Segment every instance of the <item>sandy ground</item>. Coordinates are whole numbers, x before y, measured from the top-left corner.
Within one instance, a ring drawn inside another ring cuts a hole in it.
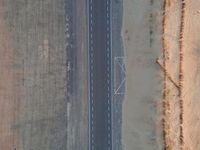
[[[162,79],[160,69],[156,63],[156,59],[160,57],[162,53],[161,34],[162,34],[161,30],[162,26],[161,22],[162,18],[161,9],[162,11],[162,2],[153,0],[152,2],[144,0],[124,0],[124,4],[123,27],[122,34],[123,38],[125,55],[126,75],[126,89],[125,98],[123,104],[122,129],[122,142],[124,150],[131,150],[135,149],[140,150],[158,150],[162,149],[161,130],[162,132],[161,118],[158,114],[163,112],[156,108],[157,104],[159,106],[162,100]]]
[[[163,47],[165,56],[162,61],[164,61],[166,73],[166,78],[164,86],[165,100],[165,116],[164,114],[165,124],[164,128],[165,132],[164,140],[166,149],[173,150],[195,150],[200,148],[198,143],[200,138],[199,133],[199,101],[198,103],[199,91],[199,68],[198,70],[199,62],[199,35],[198,35],[200,28],[198,19],[200,19],[199,12],[200,7],[199,6],[200,2],[194,1],[185,1],[184,5],[183,1],[175,0],[173,1],[166,1],[164,20],[163,28],[164,26],[163,35]],[[168,80],[170,76],[172,80]]]
[[[86,73],[87,63],[85,50],[86,48],[86,18],[81,15],[86,13],[85,0],[74,3],[73,8],[77,8],[76,15],[73,21],[78,25],[73,27],[75,32],[67,34],[67,37],[74,37],[74,45],[66,44],[64,39],[66,39],[66,14],[64,0],[53,1],[53,0],[36,1],[28,0],[0,0],[0,70],[1,74],[0,79],[0,149],[7,150],[26,150],[30,149],[37,150],[53,150],[57,149],[62,150],[71,149],[76,150],[83,149],[87,149],[87,93],[85,86],[87,83],[87,71]],[[200,149],[200,133],[199,128],[200,124],[199,97],[200,77],[199,73],[200,25],[200,1],[192,0],[187,0],[183,8],[182,0],[166,0],[165,7],[162,0],[123,0],[123,26],[122,33],[125,57],[126,75],[126,90],[125,97],[123,101],[122,118],[122,146],[123,150],[160,150],[164,147],[168,150],[196,150]],[[67,72],[71,69],[67,60],[66,46],[74,46],[76,58],[75,66],[76,70],[74,78],[73,89],[77,93],[71,93],[70,99],[67,99]],[[115,143],[121,145],[117,139]],[[121,135],[115,135],[118,139]],[[120,109],[121,103],[118,104]],[[120,2],[116,0],[116,4]],[[122,114],[119,110],[118,114]]]
[[[183,57],[183,72],[184,76],[183,81],[183,118],[184,116],[183,125],[183,134],[184,138],[183,140],[185,144],[184,145],[184,150],[195,150],[200,149],[200,129],[199,131],[200,123],[200,113],[199,108],[200,104],[199,100],[200,94],[199,95],[200,85],[200,74],[199,70],[200,60],[199,61],[200,55],[200,43],[199,45],[200,38],[200,34],[199,36],[200,30],[200,1],[192,0],[188,1],[186,1],[185,10],[185,24],[183,32]]]
[[[0,149],[5,150],[53,150],[57,149],[62,150],[67,150],[67,112],[68,106],[66,94],[67,93],[66,84],[67,79],[66,78],[67,71],[66,62],[67,57],[65,44],[65,4],[64,0],[55,1],[51,0],[46,0],[42,1],[38,0],[33,1],[31,0],[0,0],[0,38],[1,42],[0,53],[0,69],[1,73],[0,82],[0,116],[1,120],[0,125]]]
[[[141,150],[153,150],[160,149],[164,146],[168,150],[195,150],[200,149],[200,134],[199,129],[200,123],[199,114],[199,79],[199,39],[200,25],[199,21],[200,17],[200,2],[195,0],[188,1],[174,0],[168,0],[161,2],[154,0],[150,2],[144,1],[124,0],[124,13],[123,36],[126,60],[126,94],[123,106],[123,126],[122,130],[123,134],[123,148],[126,150],[136,149]],[[157,58],[157,63],[154,62]],[[161,118],[165,119],[162,122]]]
[[[72,51],[74,56],[72,64],[73,63],[74,64],[73,68],[71,68],[74,74],[73,75],[73,91],[69,100],[69,101],[71,105],[69,123],[68,130],[69,130],[68,134],[69,136],[67,148],[70,150],[77,150],[84,149],[84,150],[88,149],[88,105],[88,89],[87,85],[88,81],[88,71],[87,67],[88,67],[87,38],[87,22],[86,13],[87,13],[86,9],[87,9],[86,5],[85,0],[70,0],[73,4],[73,31],[72,36],[74,37],[73,42],[73,47]]]
[[[6,26],[5,19],[4,21],[4,16],[5,10],[3,0],[1,0],[0,3],[0,42],[1,40],[0,49],[0,75],[1,73],[0,80],[0,123],[0,149],[7,150],[13,149],[18,146],[17,145],[17,133],[13,128],[13,124],[15,120],[16,115],[15,117],[16,97],[17,93],[15,84],[16,78],[14,75],[13,68],[13,50],[14,50],[13,46],[11,42],[11,33],[7,30],[9,30]]]
[[[0,70],[1,74],[0,79],[0,150],[73,150],[88,149],[88,116],[87,79],[87,51],[86,1],[84,0],[19,0],[0,0]]]

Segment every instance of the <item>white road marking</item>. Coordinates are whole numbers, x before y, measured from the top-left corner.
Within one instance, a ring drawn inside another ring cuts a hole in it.
[[[108,86],[110,83],[110,81],[108,79],[107,82]],[[108,93],[108,95],[109,95],[109,94]]]
[[[107,67],[107,72],[109,72],[109,67]]]
[[[93,53],[93,46],[91,46],[91,50],[90,48],[91,53]]]
[[[91,4],[90,6],[91,12],[93,8],[93,7]]]
[[[91,65],[91,69],[93,72],[93,65]]]
[[[109,26],[106,26],[108,27],[106,28],[108,33],[110,30]]]
[[[108,26],[109,24],[109,20],[107,18],[106,23]]]
[[[107,34],[107,38],[109,38],[109,34]]]
[[[110,55],[108,51],[107,56],[109,58]],[[110,60],[108,60],[108,61],[109,61]]]
[[[110,97],[110,76],[111,70],[110,66],[111,64],[110,59],[109,61],[111,55],[110,54],[110,34],[107,33],[106,37],[107,39],[107,43],[106,41],[107,46],[106,50],[107,50],[107,68],[107,83],[108,85],[107,89],[108,93],[107,96]],[[93,65],[94,61],[94,55],[92,52],[90,55],[90,68],[92,72],[90,73],[91,79],[90,79],[92,86],[91,84],[91,88],[92,94],[91,92],[91,97],[92,99],[94,95],[93,94],[93,79],[94,73],[93,75],[94,67]],[[94,103],[93,99],[91,100],[92,104],[91,109],[92,110],[91,115],[92,119],[91,123],[92,125],[91,129],[92,127],[91,137],[92,135],[92,142],[91,146],[92,150],[94,150],[94,120],[93,122],[94,114],[93,115],[94,107]],[[108,0],[106,2],[107,6],[106,7],[106,14],[107,18],[106,22],[107,26],[106,28],[107,32],[110,32],[110,12],[109,8],[110,10],[109,4],[110,6],[110,1]],[[93,13],[91,13],[90,16],[91,17],[90,24],[90,32],[91,30],[90,39],[90,45],[91,43],[90,51],[93,52],[93,46],[92,46],[94,41],[93,40],[93,33],[92,35],[93,27]],[[94,1],[90,0],[90,11],[94,10],[93,9],[93,2]],[[110,132],[108,134],[108,143],[109,145],[111,141],[110,140],[111,135]],[[110,121],[110,117],[111,115],[109,111],[108,116],[108,122],[112,122]],[[110,98],[108,98],[108,105],[110,106]],[[109,124],[108,126],[108,130],[110,131],[111,129]],[[108,146],[108,150],[111,150],[111,148],[112,147]],[[110,107],[108,107],[108,112],[110,109]]]
[[[93,117],[93,112],[91,115],[91,116],[93,120],[94,115]]]
[[[110,113],[108,113],[108,117],[110,117]]]
[[[110,137],[110,133],[108,133],[108,137]],[[110,141],[110,140],[109,139],[109,141]]]
[[[91,86],[91,90],[93,93],[93,86]]]
[[[110,145],[110,140],[108,140],[108,144]]]
[[[91,93],[91,97],[93,98],[93,93]]]
[[[93,78],[91,78],[91,83],[93,87]],[[92,92],[92,94],[93,94],[93,93]]]
[[[95,54],[91,53],[91,56],[93,60],[93,55]]]
[[[108,72],[107,75],[108,79],[110,76]]]

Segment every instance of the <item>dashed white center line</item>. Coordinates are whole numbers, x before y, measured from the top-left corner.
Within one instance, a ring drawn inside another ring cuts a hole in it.
[[[107,38],[106,44],[106,48],[107,54],[106,52],[107,62],[106,60],[107,68],[106,67],[107,75],[107,101],[108,105],[107,109],[108,113],[108,127],[107,127],[109,132],[108,133],[108,150],[111,150],[110,144],[111,142],[111,138],[110,140],[111,135],[110,130],[111,130],[110,123],[111,122],[110,117],[111,116],[110,109],[110,88],[111,80],[110,82],[111,65],[110,67],[111,63],[110,44],[110,9],[109,4],[110,6],[110,0],[106,0],[106,31],[108,32],[106,35],[106,40]],[[94,13],[90,13],[90,23],[89,21],[90,27],[90,79],[91,83],[90,87],[91,93],[90,92],[91,100],[91,149],[94,150],[94,129],[94,99],[93,88],[94,80],[93,82],[94,72],[94,67],[93,62],[94,64],[93,42],[94,44],[93,37],[93,25],[94,21],[93,14]],[[90,12],[91,12],[94,10],[93,5],[93,0],[90,0],[89,6]]]
[[[93,112],[91,115],[91,116],[93,120]]]
[[[90,74],[91,90],[90,88],[91,92],[91,106],[92,104],[91,109],[91,139],[92,137],[91,142],[92,150],[94,150],[94,132],[93,134],[94,128],[94,113],[93,115],[94,111],[94,102],[93,97],[94,99],[93,90],[93,86],[94,82],[93,79],[94,73],[93,75],[94,68],[93,61],[94,63],[93,58],[94,60],[93,45],[93,14],[94,13],[90,13],[90,18],[91,16],[90,21]],[[90,11],[92,12],[93,8],[92,2],[94,1],[90,0]]]
[[[111,142],[111,132],[110,134],[111,128],[110,130],[111,126],[110,128],[111,121],[110,119],[111,115],[110,112],[111,114],[110,109],[110,92],[109,94],[110,90],[110,77],[111,69],[110,64],[111,66],[110,58],[111,60],[110,55],[111,57],[110,52],[110,33],[109,35],[110,31],[110,23],[109,4],[110,0],[107,0],[106,3],[107,3],[106,14],[107,19],[106,22],[107,27],[106,28],[107,32],[108,32],[106,36],[107,40],[107,59],[108,57],[107,64],[107,81],[108,87],[107,89],[108,93],[107,97],[108,95],[108,108],[107,106],[108,115],[107,113],[108,119],[108,128],[107,126],[108,132],[108,150],[111,150],[110,144]]]
[[[92,64],[91,69],[93,72],[93,66]]]
[[[110,82],[108,79],[107,82],[108,86]]]
[[[110,76],[108,73],[107,75],[108,79]]]
[[[93,93],[91,93],[91,97],[93,98]]]

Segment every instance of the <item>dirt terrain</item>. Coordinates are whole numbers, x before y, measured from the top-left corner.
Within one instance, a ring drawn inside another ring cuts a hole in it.
[[[1,72],[0,81],[0,117],[1,121],[0,126],[0,136],[1,134],[0,141],[0,149],[8,150],[13,149],[18,146],[17,145],[17,133],[13,128],[13,124],[15,121],[15,117],[16,117],[15,113],[16,108],[17,90],[15,84],[17,79],[15,75],[14,74],[13,65],[14,49],[11,41],[11,37],[12,35],[6,25],[4,18],[4,14],[5,10],[3,0],[1,0],[0,3],[0,11],[1,9],[0,16],[0,42],[1,40],[0,49],[0,74]]]
[[[88,149],[88,96],[87,81],[88,77],[87,66],[87,6],[85,0],[14,0],[0,0],[0,101],[0,150],[73,150]],[[113,66],[115,71],[122,75],[117,78],[114,71],[113,80],[119,82],[125,77],[125,84],[118,94],[113,94],[113,146],[115,150],[191,150],[200,150],[200,118],[199,103],[200,78],[199,67],[200,43],[200,1],[194,0],[123,0],[123,9],[122,11],[122,0],[113,0],[113,51],[113,64],[119,57],[121,62],[125,62],[125,74]],[[123,21],[122,30],[120,36],[122,14],[123,11]]]
[[[158,150],[162,149],[162,115],[161,117],[162,110],[158,109],[157,110],[157,106],[162,104],[162,73],[160,68],[158,64],[156,64],[156,59],[162,55],[162,46],[161,42],[162,32],[162,1],[149,1],[143,0],[139,1],[135,0],[124,0],[123,30],[122,31],[125,55],[126,77],[126,87],[125,98],[123,104],[122,129],[122,142],[124,150],[130,150],[134,149],[141,150]]]
[[[5,150],[67,150],[74,150],[87,149],[88,145],[88,122],[87,115],[88,111],[87,84],[87,58],[86,5],[86,0],[33,0],[0,0],[0,70],[1,74],[0,79],[0,117],[1,121],[0,126],[0,149]]]
[[[133,148],[140,150],[146,149],[159,150],[163,147],[167,150],[195,150],[200,148],[198,143],[200,139],[199,128],[199,85],[199,34],[200,26],[199,22],[200,16],[200,2],[193,0],[170,0],[156,1],[158,0],[144,1],[124,0],[124,16],[122,36],[123,36],[126,65],[126,90],[125,99],[123,105],[123,122],[122,120],[123,148],[126,150],[130,150]]]
[[[67,133],[67,99],[66,95],[67,91],[66,86],[66,75],[67,69],[66,65],[67,57],[65,43],[65,5],[64,0],[55,1],[49,0],[39,1],[41,0],[18,0],[14,1],[10,0],[0,0],[0,38],[1,42],[0,49],[0,69],[1,73],[0,82],[0,108],[1,121],[0,126],[0,149],[5,150],[46,150],[44,149],[53,150],[58,149],[63,150],[67,149],[66,139],[68,138]]]

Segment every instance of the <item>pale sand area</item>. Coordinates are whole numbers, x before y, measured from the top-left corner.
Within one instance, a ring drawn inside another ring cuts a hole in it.
[[[123,28],[122,32],[125,55],[126,77],[126,91],[125,98],[123,104],[122,127],[122,142],[124,150],[162,150],[162,125],[161,116],[162,112],[159,106],[161,107],[162,97],[162,73],[158,64],[156,64],[156,59],[162,56],[162,51],[161,37],[162,33],[162,1],[157,0],[152,1],[142,0],[124,0]]]
[[[183,34],[183,55],[184,53],[183,62],[183,72],[184,76],[183,83],[183,113],[184,111],[183,118],[184,116],[183,123],[183,132],[185,146],[184,144],[184,150],[199,150],[200,148],[200,108],[200,99],[199,101],[200,95],[200,74],[199,70],[200,64],[200,13],[200,1],[198,0],[187,0],[186,2],[185,15],[185,24]]]
[[[161,149],[164,142],[167,150],[196,150],[200,149],[200,113],[199,108],[200,104],[199,99],[200,81],[199,68],[200,62],[199,58],[200,40],[200,1],[192,0],[186,0],[183,6],[182,0],[166,0],[166,5],[164,9],[162,2],[153,0],[153,7],[150,7],[150,2],[143,0],[139,1],[135,0],[124,0],[124,20],[122,33],[124,42],[126,69],[126,93],[123,105],[123,139],[122,139],[124,150],[130,150],[134,149],[141,150],[154,150]],[[162,111],[163,104],[159,103],[163,100],[162,95],[163,91],[165,94],[165,115],[162,117],[166,120],[164,126],[161,125]],[[152,37],[153,41],[152,48],[149,44],[150,39],[149,28],[152,28]],[[159,69],[155,63],[156,57],[162,66]],[[153,12],[153,20],[149,22],[149,18],[151,12]],[[164,127],[165,132],[164,141],[162,134],[162,127]],[[162,17],[162,9],[165,10],[165,15]],[[179,77],[181,73],[184,77]],[[162,71],[166,70],[165,75]],[[164,55],[162,54],[164,48]],[[182,131],[180,130],[182,125]],[[183,143],[180,142],[182,139]]]
[[[166,132],[166,148],[170,150],[196,150],[200,149],[200,130],[199,132],[200,124],[200,113],[199,108],[200,104],[199,99],[200,82],[199,65],[199,55],[200,43],[199,45],[200,37],[200,1],[192,0],[185,0],[185,5],[183,5],[183,1],[179,0],[168,0],[166,4],[165,27],[164,42],[165,40],[166,60],[165,58],[166,65],[166,69],[168,74],[179,87],[177,88],[171,81],[167,80],[166,83],[166,99],[165,99],[167,103],[166,108],[166,117],[165,115],[166,124],[165,128]],[[182,73],[183,77],[178,76]],[[182,52],[182,61],[180,55]],[[179,96],[179,89],[181,93]],[[182,125],[182,131],[180,130]],[[183,143],[179,142],[182,140]]]

